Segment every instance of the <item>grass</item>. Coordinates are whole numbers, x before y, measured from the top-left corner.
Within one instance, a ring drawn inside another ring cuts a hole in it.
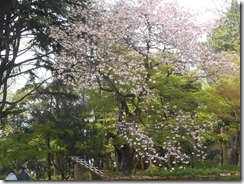
[[[188,167],[182,169],[178,168],[176,168],[173,170],[168,170],[154,166],[152,166],[145,170],[136,170],[136,169],[131,172],[134,173],[130,176],[124,176],[122,173],[113,171],[104,171],[105,175],[110,176],[110,180],[159,180],[157,181],[164,180],[169,180],[173,181],[176,180],[181,181],[179,180],[190,181],[239,181],[241,180],[240,175],[240,166],[232,165],[225,165],[219,166],[218,164],[198,163],[200,164],[196,164],[194,168]]]
[[[156,166],[146,169],[148,170],[142,171],[137,171],[134,176],[148,176],[160,179],[179,180],[240,180],[240,170],[240,166],[228,165],[224,165],[222,166],[212,167],[208,168],[204,167],[200,168],[201,167],[191,168],[183,168],[185,169],[176,168],[173,170],[167,170],[155,167]]]

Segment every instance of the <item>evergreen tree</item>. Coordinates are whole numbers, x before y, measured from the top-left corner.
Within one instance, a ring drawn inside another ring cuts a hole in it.
[[[231,5],[228,9],[224,16],[219,19],[217,23],[218,25],[212,32],[209,36],[208,38],[208,42],[209,46],[217,50],[218,51],[233,51],[233,50],[237,51],[236,45],[240,45],[240,13],[241,15],[240,8],[240,3],[236,0],[231,0]]]
[[[50,30],[50,25],[56,25],[65,24],[67,12],[69,11],[71,6],[81,6],[85,7],[86,3],[86,0],[79,0],[75,1],[65,0],[40,1],[30,0],[4,0],[0,2],[0,61],[1,65],[0,70],[0,112],[2,112],[5,106],[13,104],[15,102],[9,102],[7,94],[9,86],[17,76],[27,74],[31,75],[29,80],[34,80],[37,76],[37,72],[39,68],[52,69],[53,62],[50,54],[57,52],[61,48],[59,44],[51,45],[52,39],[49,38]],[[27,59],[24,59],[17,62],[15,61],[22,55],[28,53],[30,53]],[[23,44],[27,39],[28,44]],[[28,68],[22,67],[28,65]],[[15,101],[16,104],[19,101]]]

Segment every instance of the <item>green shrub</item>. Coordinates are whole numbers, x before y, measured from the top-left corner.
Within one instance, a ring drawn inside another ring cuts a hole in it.
[[[146,175],[153,176],[161,169],[159,168],[158,167],[154,165],[150,165],[146,170],[145,173]]]
[[[85,172],[84,175],[84,180],[92,180],[92,176],[91,172]]]

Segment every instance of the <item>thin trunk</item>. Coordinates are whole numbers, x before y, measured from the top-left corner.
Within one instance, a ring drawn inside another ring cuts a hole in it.
[[[103,159],[103,169],[105,170],[109,170],[110,168],[110,163],[109,165],[110,160],[109,155],[106,154]]]
[[[226,164],[230,163],[229,162],[229,150],[227,145],[225,144],[227,143],[222,142],[221,145],[221,159],[220,157],[221,161],[220,159],[221,165]]]
[[[56,156],[54,166],[55,166],[54,169],[54,175],[61,175],[61,179],[63,180],[65,179],[64,166],[64,157],[59,155],[60,156]]]
[[[48,166],[48,180],[51,180],[51,154],[52,153],[48,152],[47,156]],[[48,136],[47,141],[47,145],[49,150],[50,150],[50,139]]]
[[[117,165],[116,170],[118,172],[120,172],[120,169],[121,165],[120,167],[121,163],[121,153],[119,149],[115,147],[116,163],[116,167]]]
[[[229,148],[226,141],[221,140],[220,147],[221,145],[221,165],[226,164],[230,163],[229,162]],[[221,126],[220,129],[220,133],[225,134],[227,134],[226,128],[225,126]]]
[[[229,163],[229,151],[228,147],[224,142],[222,146],[223,146],[223,164],[225,164]]]
[[[140,157],[141,167],[143,171],[145,168],[144,163],[145,163],[142,157]]]
[[[224,143],[220,143],[220,165],[223,165],[223,159],[224,161],[223,156],[223,149],[222,144]]]

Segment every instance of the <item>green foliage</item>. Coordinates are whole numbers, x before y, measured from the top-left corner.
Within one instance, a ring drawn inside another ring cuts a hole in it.
[[[154,165],[150,165],[145,171],[145,174],[150,176],[154,176],[154,172],[155,173],[159,172],[160,169],[158,167]]]
[[[38,47],[46,51],[50,50],[50,45],[51,41],[49,37],[48,38],[49,32],[49,26],[52,25],[59,25],[65,22],[65,18],[70,9],[70,6],[75,5],[77,6],[80,5],[84,6],[86,1],[84,0],[73,1],[65,0],[42,1],[31,1],[26,0],[22,1],[14,1],[13,6],[13,10],[16,14],[21,16],[23,20],[23,29],[30,31],[34,36],[34,39],[30,42],[37,47]]]
[[[39,88],[38,95],[34,95],[27,100],[22,102],[21,107],[26,111],[22,111],[13,118],[13,120],[18,120],[13,122],[11,126],[6,126],[0,140],[1,143],[0,148],[1,150],[0,163],[2,167],[18,167],[25,163],[28,165],[28,169],[43,173],[41,177],[45,178],[45,171],[48,168],[47,155],[53,162],[57,156],[64,157],[71,155],[82,155],[95,156],[100,153],[98,151],[103,149],[97,145],[101,145],[99,141],[102,141],[97,130],[102,129],[93,127],[86,126],[86,120],[88,117],[86,113],[82,113],[85,109],[82,103],[78,103],[80,99],[69,85],[65,85],[60,79],[59,81],[55,81],[46,87]],[[86,144],[80,149],[76,149],[76,142],[82,142]],[[24,122],[19,123],[19,118],[15,118],[21,115],[20,113],[26,114],[23,117]],[[84,133],[84,128],[88,129],[86,135]],[[45,170],[37,171],[39,167]],[[66,165],[65,168],[71,167],[70,165]],[[23,91],[28,90],[28,88],[24,88]]]
[[[8,139],[1,139],[0,142],[1,142],[0,147],[1,152],[0,159],[0,165],[3,167],[7,167],[11,166],[16,167],[18,163],[19,162],[23,162],[23,163],[28,159],[33,157],[33,155],[36,155],[37,151],[35,145],[28,144],[28,143],[30,139],[30,135],[26,134],[23,135],[23,134],[16,132],[15,133],[9,134],[7,138]]]
[[[169,103],[171,107],[175,106],[179,109],[181,109],[185,111],[190,111],[194,110],[197,106],[197,96],[194,94],[201,89],[201,84],[192,77],[177,75],[173,73],[169,75],[168,76],[168,71],[173,67],[168,64],[164,64],[159,66],[159,72],[151,71],[151,80],[154,81],[155,79],[155,83],[151,82],[150,83],[151,86],[155,88],[158,92],[164,103]]]
[[[85,172],[84,175],[84,180],[92,180],[92,176],[91,172]]]
[[[238,45],[240,45],[240,3],[236,0],[232,0],[231,5],[227,12],[226,12],[224,17],[222,17],[219,21],[219,26],[213,30],[212,34],[209,36],[208,40],[208,44],[212,47],[216,49],[218,51],[231,51],[236,50],[234,51],[239,51]]]

